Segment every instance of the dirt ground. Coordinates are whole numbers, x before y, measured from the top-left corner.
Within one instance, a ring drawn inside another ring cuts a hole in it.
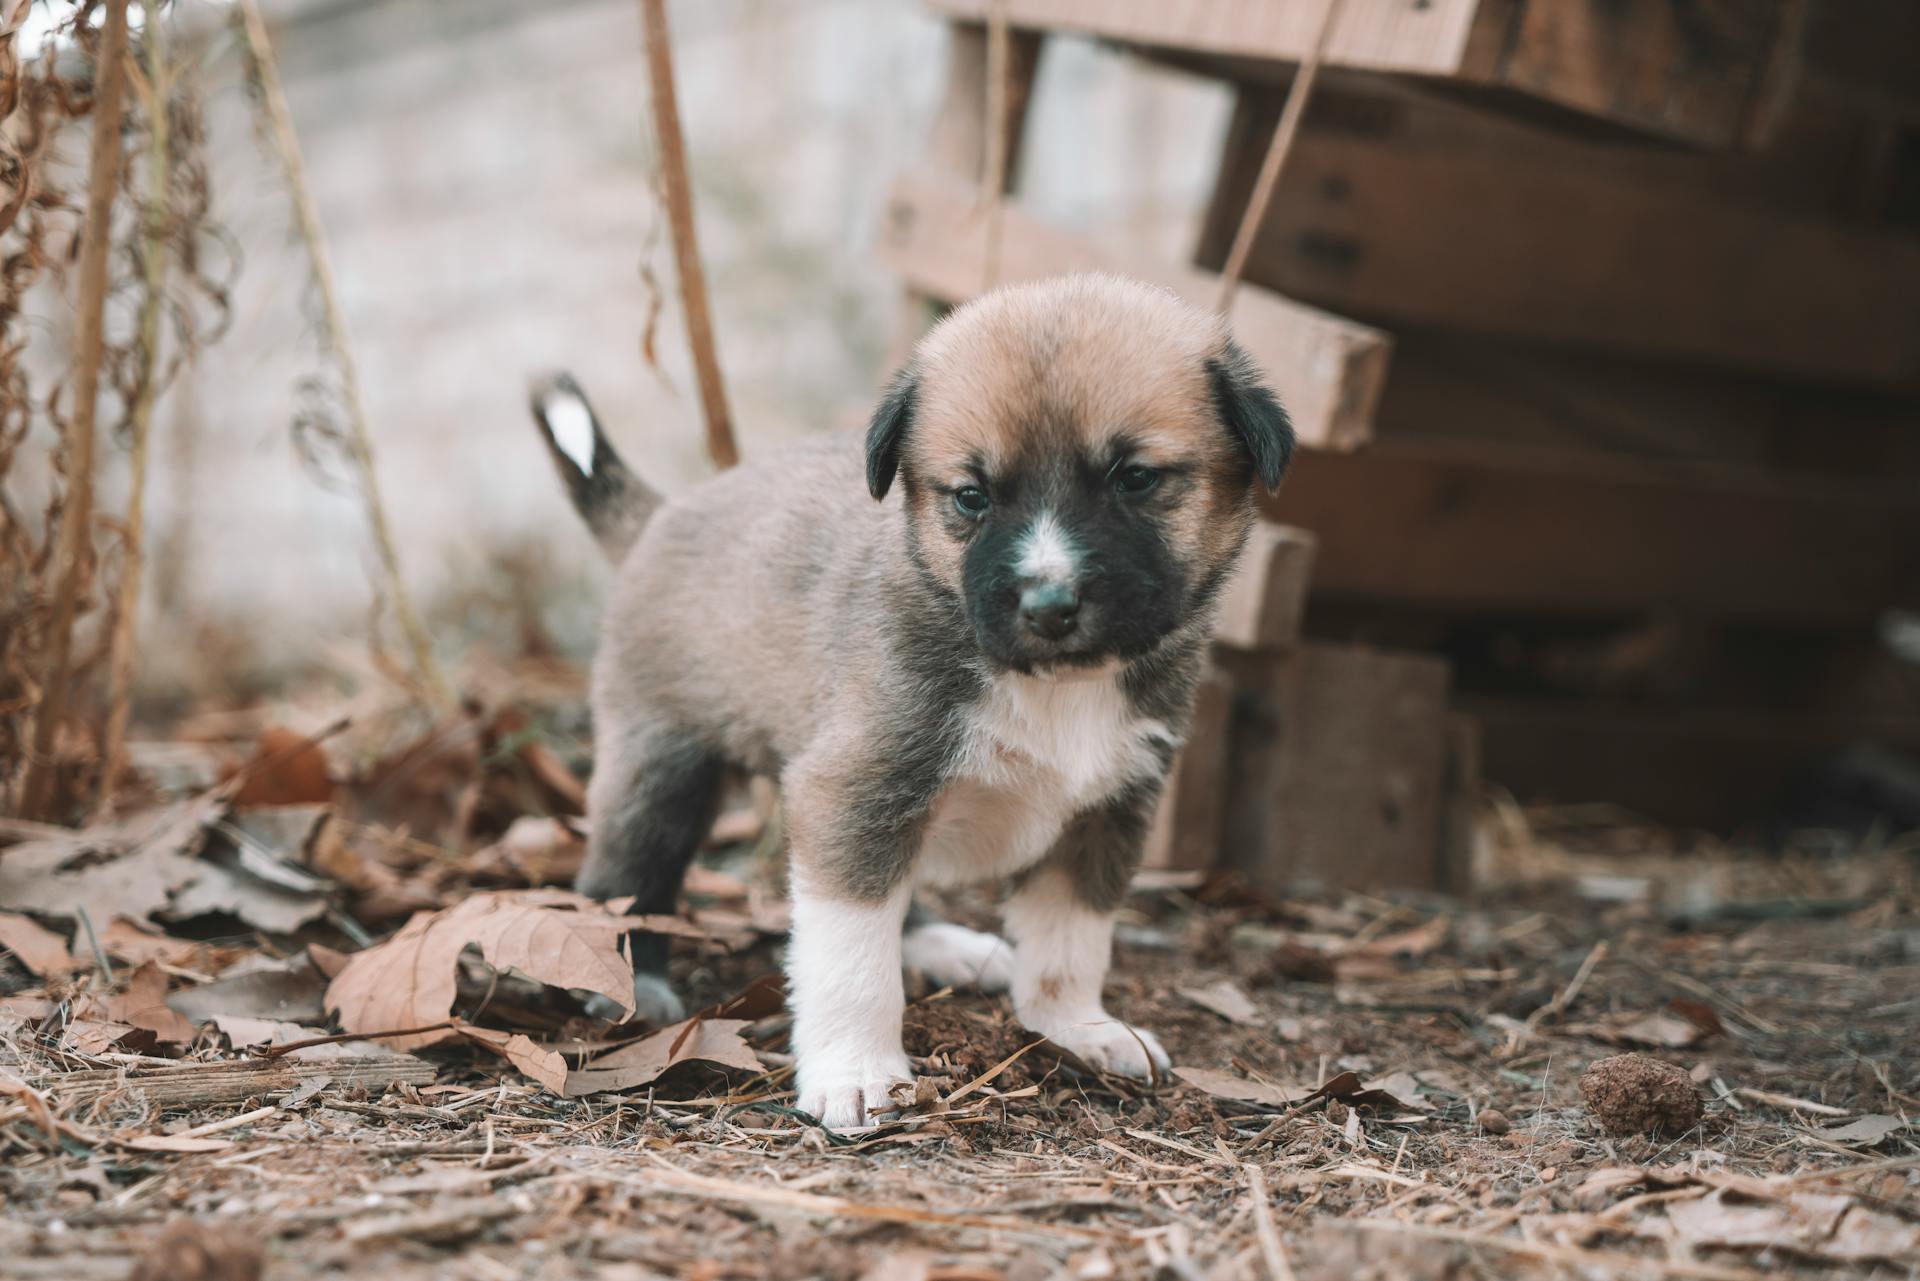
[[[398,1055],[370,1040],[309,1045],[218,1012],[219,976],[295,952],[296,936],[198,921],[146,940],[83,923],[35,975],[25,935],[0,938],[0,1277],[296,1278],[847,1277],[977,1279],[1213,1277],[1920,1277],[1920,843],[1762,854],[1673,837],[1600,811],[1530,812],[1488,805],[1474,899],[1322,892],[1268,900],[1230,879],[1160,878],[1137,891],[1123,922],[1109,990],[1113,1012],[1159,1032],[1178,1068],[1155,1086],[1089,1075],[1016,1026],[1005,999],[911,987],[907,1042],[925,1078],[905,1120],[833,1135],[790,1110],[786,1016],[761,980],[778,969],[778,875],[754,860],[751,813],[697,881],[675,974],[708,1019],[675,1032],[669,1067],[624,1092],[587,1092],[578,1071],[638,1035],[581,1016],[577,1000],[464,958],[446,997],[461,1033]],[[335,1009],[341,963],[420,909],[486,893],[559,896],[530,887],[565,876],[564,850],[536,875],[485,831],[531,809],[528,781],[568,786],[510,733],[476,751],[448,783],[468,852],[455,860],[370,803],[364,781],[395,768],[332,760],[361,790],[331,789],[359,867],[306,852],[348,888],[323,923],[338,948],[308,948]],[[1593,1063],[1628,1051],[1673,1064],[1687,1106],[1659,1132],[1609,1133],[1582,1094]],[[737,1047],[713,1060],[675,1057],[710,1035]],[[195,994],[194,1019],[142,1006]],[[989,904],[965,899],[949,910],[984,925]],[[247,814],[229,783],[227,827]]]

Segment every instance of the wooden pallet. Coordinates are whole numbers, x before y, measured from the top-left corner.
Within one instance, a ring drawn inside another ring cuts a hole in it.
[[[1723,145],[1740,141],[1789,83],[1799,6],[1780,0],[1706,4],[1657,0],[1348,0],[1331,33],[1327,55],[1331,67],[1415,77],[1499,103],[1531,103],[1694,144]],[[1240,79],[1258,75],[1261,65],[1294,64],[1308,54],[1321,24],[1326,2],[1229,3],[1225,0],[1002,0],[1015,26],[1083,33],[1135,46],[1211,59],[1211,69]],[[985,21],[997,0],[932,0],[932,7],[958,20]]]

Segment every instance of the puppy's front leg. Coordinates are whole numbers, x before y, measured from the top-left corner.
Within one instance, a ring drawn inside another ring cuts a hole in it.
[[[839,735],[826,734],[822,751],[796,760],[782,780],[790,842],[790,874],[793,905],[788,970],[799,1108],[832,1129],[868,1124],[899,1106],[892,1089],[913,1080],[903,1047],[902,931],[911,896],[909,869],[922,825],[915,816],[925,808],[910,796],[911,781],[846,749]]]
[[[890,1094],[896,1085],[912,1083],[912,1070],[902,1048],[903,993],[901,936],[911,888],[905,882],[875,901],[851,897],[843,887],[820,883],[831,878],[801,870],[796,861],[788,970],[790,979],[799,1108],[832,1129],[870,1124],[899,1105]]]
[[[1105,1011],[1101,993],[1110,960],[1114,913],[1138,860],[1139,836],[1145,826],[1129,813],[1099,813],[1079,819],[1009,900],[1004,919],[1015,948],[1012,995],[1020,1023],[1069,1050],[1093,1066],[1140,1077],[1166,1073],[1171,1060],[1153,1034],[1120,1021]]]

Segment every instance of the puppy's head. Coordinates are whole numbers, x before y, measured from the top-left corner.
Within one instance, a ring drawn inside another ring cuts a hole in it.
[[[1294,440],[1285,413],[1218,318],[1159,288],[1112,276],[1080,275],[1003,288],[957,309],[927,335],[891,385],[870,426],[867,442],[868,486],[879,500],[899,481],[914,558],[921,568],[963,601],[983,654],[997,666],[1022,671],[1093,665],[1144,655],[1212,597],[1253,521],[1252,486],[1278,487]]]

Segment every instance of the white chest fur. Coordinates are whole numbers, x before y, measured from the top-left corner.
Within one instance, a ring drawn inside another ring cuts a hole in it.
[[[1007,875],[1031,866],[1047,852],[1072,817],[1160,768],[1155,744],[1172,745],[1174,736],[1162,722],[1135,715],[1114,673],[1074,678],[1054,678],[1007,674],[996,677],[971,715],[964,753],[951,782],[936,802],[914,870],[922,883],[950,885]]]

